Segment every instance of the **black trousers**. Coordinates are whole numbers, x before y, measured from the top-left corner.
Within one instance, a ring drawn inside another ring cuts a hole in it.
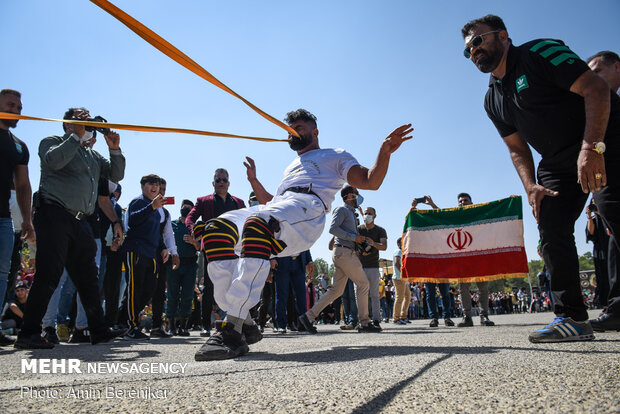
[[[122,274],[122,267],[125,255],[121,250],[113,251],[108,249],[107,256],[106,271],[103,286],[105,301],[105,315],[104,320],[108,326],[112,326],[117,322],[119,311],[119,304],[120,286]]]
[[[209,277],[208,272],[208,262],[205,256],[204,259],[204,285],[202,293],[201,304],[201,315],[202,323],[203,327],[209,327],[211,324],[211,317],[213,306],[215,302],[214,297],[214,287],[212,282]]]
[[[126,298],[121,309],[121,318],[126,315],[129,327],[135,327],[139,325],[139,315],[151,298],[157,281],[157,267],[156,260],[133,252],[127,252],[127,285]]]
[[[163,262],[160,254],[158,252],[157,263],[158,275],[152,297],[152,310],[153,330],[162,326],[162,319],[164,311],[166,294],[167,266]]]
[[[580,322],[588,319],[587,310],[583,297],[579,281],[579,265],[574,236],[574,224],[583,210],[588,197],[577,182],[577,168],[575,162],[574,166],[563,168],[551,168],[538,167],[538,182],[545,187],[559,192],[558,197],[544,197],[542,201],[539,222],[542,252],[550,276],[554,310],[557,316],[570,317]],[[594,194],[595,202],[612,233],[610,240],[610,255],[608,259],[608,267],[610,282],[610,307],[613,301],[611,313],[615,312],[620,318],[620,287],[618,280],[617,260],[618,244],[615,236],[620,230],[620,158],[606,158],[606,166],[608,185]]]
[[[260,301],[258,321],[259,326],[264,327],[266,323],[267,319],[267,314],[270,314],[275,322],[274,312],[275,306],[275,288],[273,282],[267,282],[263,288]]]
[[[608,302],[609,290],[608,263],[608,259],[601,259],[596,257],[592,260],[594,261],[595,269],[596,286],[594,302],[598,304],[602,307],[606,307]],[[605,257],[607,257],[607,251],[605,251]]]
[[[91,332],[96,332],[104,330],[103,311],[100,305],[97,275],[98,271],[95,261],[95,257],[97,248],[90,225],[85,220],[79,221],[61,207],[57,206],[44,204],[35,211],[33,220],[37,239],[36,261],[37,265],[33,284],[30,290],[24,314],[24,323],[20,336],[26,337],[41,332],[41,322],[47,308],[50,299],[56,288],[65,267],[82,300]]]

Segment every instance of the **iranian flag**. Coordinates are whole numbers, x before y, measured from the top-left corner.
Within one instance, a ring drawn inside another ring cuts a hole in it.
[[[527,258],[524,248],[521,196],[516,196],[486,203],[446,209],[428,210],[412,209],[407,216],[402,239],[402,277],[412,282],[469,282],[486,281],[512,277],[526,277],[528,272]]]

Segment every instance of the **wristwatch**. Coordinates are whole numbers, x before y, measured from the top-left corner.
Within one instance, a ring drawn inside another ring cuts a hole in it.
[[[604,154],[606,147],[605,143],[601,141],[597,142],[593,142],[592,144],[586,143],[582,144],[582,149],[586,149],[591,150],[599,154]]]

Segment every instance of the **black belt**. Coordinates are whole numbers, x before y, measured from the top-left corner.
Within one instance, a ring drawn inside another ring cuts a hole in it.
[[[43,204],[55,206],[61,208],[67,212],[71,215],[77,220],[80,221],[88,217],[86,213],[78,211],[71,210],[66,208],[59,203],[55,201],[47,199],[42,199],[41,201]]]
[[[323,205],[325,210],[327,210],[327,208],[325,204],[318,194],[317,195],[314,191],[313,192],[311,187],[301,187],[298,186],[294,187],[290,187],[284,190],[282,193],[283,194],[288,191],[294,192],[297,193],[308,194],[316,196],[321,202]]]
[[[334,244],[335,247],[339,247],[346,248],[352,250],[354,249],[351,247],[346,246],[339,244]]]

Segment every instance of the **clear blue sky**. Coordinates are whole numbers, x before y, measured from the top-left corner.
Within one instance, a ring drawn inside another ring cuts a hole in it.
[[[613,0],[585,3],[581,1],[326,1],[304,2],[278,1],[212,1],[114,0],[115,4],[161,35],[233,89],[279,120],[290,110],[303,107],[317,115],[321,147],[344,147],[368,167],[374,162],[381,140],[396,126],[410,122],[415,126],[414,137],[393,156],[387,177],[379,192],[364,192],[364,205],[377,208],[377,223],[388,231],[389,247],[383,257],[390,258],[412,198],[429,194],[440,207],[454,207],[458,192],[468,191],[476,203],[525,194],[502,141],[481,107],[489,79],[462,56],[461,26],[468,20],[490,13],[502,16],[515,45],[540,37],[561,38],[583,59],[602,49],[620,51],[618,24],[620,2]],[[84,106],[113,122],[180,127],[285,139],[286,134],[237,100],[173,62],[98,7],[86,0],[30,1],[1,1],[3,51],[0,88],[14,88],[23,92],[24,115],[59,118],[69,106]],[[212,193],[212,172],[220,166],[228,169],[232,178],[230,192],[246,200],[251,189],[242,162],[247,154],[256,160],[259,179],[272,192],[295,154],[284,143],[264,143],[208,137],[121,131],[121,146],[127,158],[122,205],[140,193],[139,177],[154,172],[168,179],[168,195],[176,196],[177,204],[169,209],[177,217],[180,200]],[[14,133],[26,142],[31,152],[30,177],[35,190],[39,181],[38,144],[43,137],[62,133],[61,124],[20,121]],[[536,259],[538,232],[528,205],[524,203],[525,244],[529,259]],[[592,249],[584,242],[585,215],[576,223],[576,237],[579,254]],[[327,230],[311,251],[330,262]],[[102,139],[95,148],[105,155],[106,146]]]

